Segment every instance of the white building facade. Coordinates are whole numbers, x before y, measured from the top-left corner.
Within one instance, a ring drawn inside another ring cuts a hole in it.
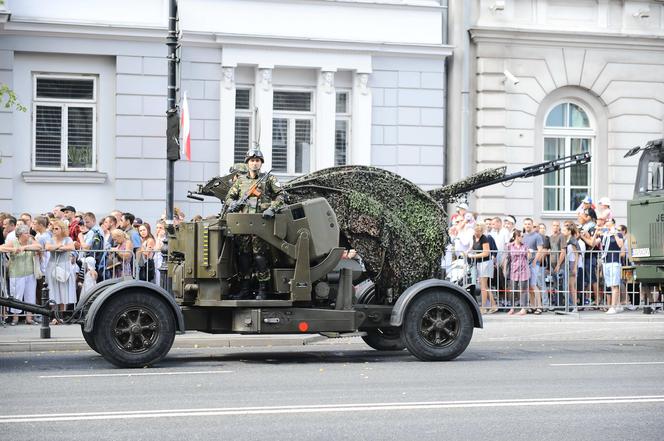
[[[623,155],[630,148],[664,135],[664,3],[660,1],[598,0],[478,0],[473,3],[471,35],[473,126],[472,148],[464,153],[471,156],[474,171],[505,165],[509,171],[557,157],[588,151],[592,154],[592,164],[543,177],[517,181],[508,187],[497,185],[478,191],[474,207],[483,215],[512,214],[522,219],[525,215],[544,220],[571,218],[581,199],[588,193],[595,199],[607,196],[613,201],[612,210],[620,222],[626,221],[626,201],[631,199],[638,157],[624,159]],[[454,97],[459,87],[450,85],[450,95]],[[452,14],[451,23],[459,24],[458,15]],[[451,114],[459,105],[450,103]]]
[[[260,142],[269,169],[284,179],[334,165],[363,164],[387,168],[428,189],[445,183],[445,60],[453,50],[443,42],[447,8],[438,1],[292,0],[180,0],[181,58],[179,73],[180,92],[187,92],[191,116],[192,160],[176,162],[175,200],[188,216],[213,214],[219,211],[218,201],[197,202],[184,198],[188,190],[228,170],[254,142]],[[165,44],[168,0],[114,1],[65,0],[50,2],[35,0],[11,0],[4,3],[0,22],[0,82],[10,85],[27,111],[0,111],[0,211],[41,213],[60,203],[100,214],[119,208],[154,222],[165,207],[167,52]]]

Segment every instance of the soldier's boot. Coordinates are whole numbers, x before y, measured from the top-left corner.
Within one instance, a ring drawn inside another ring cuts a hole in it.
[[[270,289],[269,285],[270,285],[269,281],[260,281],[259,284],[259,288],[257,294],[255,298],[257,300],[267,300],[270,293]]]
[[[253,298],[253,294],[250,277],[251,271],[251,255],[243,253],[238,256],[238,270],[242,278],[240,284],[239,291],[233,294],[229,299],[236,300],[245,300]]]
[[[270,293],[270,285],[269,281],[270,276],[269,271],[267,260],[264,256],[258,255],[254,257],[256,269],[257,277],[259,280],[259,288],[258,292],[256,296],[256,300],[267,300],[267,298]]]
[[[251,279],[243,279],[240,285],[240,289],[237,295],[237,300],[247,300],[252,298],[253,297],[253,293]]]

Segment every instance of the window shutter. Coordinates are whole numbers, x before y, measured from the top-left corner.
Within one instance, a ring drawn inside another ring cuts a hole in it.
[[[273,119],[272,164],[272,170],[276,172],[287,172],[288,162],[287,152],[288,146],[288,119],[275,118]]]
[[[61,162],[62,121],[62,107],[58,106],[36,106],[35,155],[35,165],[38,167],[45,167],[60,168]]]
[[[36,98],[79,100],[94,100],[94,81],[91,79],[77,79],[55,78],[42,77],[37,79]]]
[[[274,91],[273,96],[273,109],[276,111],[296,111],[311,112],[311,93],[309,92]]]
[[[234,163],[243,163],[246,152],[249,150],[249,141],[250,121],[250,117],[242,117],[236,116],[235,120]]]
[[[236,110],[250,110],[250,89],[236,89],[235,106]]]
[[[347,159],[347,149],[348,141],[347,137],[348,133],[348,121],[344,120],[336,120],[335,125],[335,154],[334,165],[339,166],[346,165]]]

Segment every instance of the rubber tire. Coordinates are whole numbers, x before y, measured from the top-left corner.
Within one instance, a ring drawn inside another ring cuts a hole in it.
[[[98,353],[100,352],[96,349],[96,345],[94,339],[94,334],[92,333],[86,332],[84,329],[84,325],[81,325],[81,330],[83,337],[85,341],[92,350]]]
[[[128,292],[126,293],[118,293],[108,299],[95,318],[94,327],[94,340],[99,353],[108,361],[116,366],[124,368],[138,368],[153,365],[165,357],[172,347],[175,336],[175,316],[165,301],[154,295],[142,292]],[[136,354],[123,350],[114,341],[112,333],[113,319],[125,309],[138,306],[147,310],[154,315],[161,328],[154,344],[144,352]]]
[[[446,291],[430,290],[418,294],[411,302],[405,314],[402,330],[402,334],[406,347],[414,356],[423,361],[448,361],[454,359],[464,352],[471,340],[474,328],[473,316],[469,305],[457,294]],[[419,331],[421,321],[424,315],[434,305],[441,305],[451,310],[457,315],[459,324],[457,336],[450,344],[440,347],[433,346],[424,340]]]
[[[396,337],[392,336],[387,336],[380,327],[375,329],[369,329],[364,331],[368,334],[361,337],[367,345],[376,350],[381,351],[402,351],[406,347],[399,329],[395,328],[388,328],[388,331],[393,331],[397,333]]]

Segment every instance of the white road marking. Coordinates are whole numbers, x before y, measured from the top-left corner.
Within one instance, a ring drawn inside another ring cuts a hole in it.
[[[152,372],[130,373],[99,374],[83,374],[61,375],[47,375],[37,377],[42,379],[49,378],[74,378],[97,377],[126,377],[149,376],[172,375],[186,375],[209,374],[225,374],[234,372],[232,371],[222,371],[216,370],[214,371],[194,371],[182,372],[178,371],[174,372]]]
[[[600,362],[578,363],[564,363],[550,364],[550,366],[598,366],[619,365],[653,365],[664,364],[664,361],[651,361],[647,362],[645,361],[643,362]]]
[[[579,397],[573,398],[525,399],[490,400],[384,403],[330,404],[257,407],[222,408],[183,409],[103,412],[27,415],[8,415],[0,416],[0,423],[27,423],[96,420],[139,419],[151,418],[198,417],[245,415],[324,413],[351,412],[416,410],[506,407],[551,406],[560,406],[602,404],[610,405],[656,403],[664,403],[664,395],[648,396]]]

